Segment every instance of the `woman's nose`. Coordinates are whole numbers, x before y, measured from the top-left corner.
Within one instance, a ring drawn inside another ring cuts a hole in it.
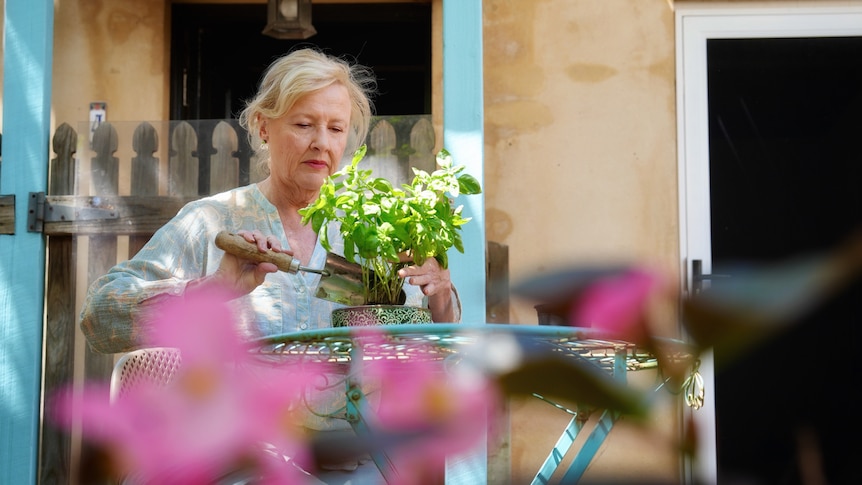
[[[315,129],[314,132],[311,143],[311,148],[317,149],[322,151],[329,147],[329,134],[325,128],[321,127]]]

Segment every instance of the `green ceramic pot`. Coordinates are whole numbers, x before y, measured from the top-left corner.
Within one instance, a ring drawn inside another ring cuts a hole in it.
[[[424,323],[432,323],[430,309],[398,305],[381,305],[370,305],[347,307],[333,310],[331,315],[332,325],[334,327],[389,325]]]

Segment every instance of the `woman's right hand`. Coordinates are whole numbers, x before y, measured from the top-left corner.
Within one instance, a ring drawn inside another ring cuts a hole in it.
[[[226,252],[223,256],[216,272],[189,285],[200,286],[216,285],[239,296],[248,294],[263,283],[267,274],[277,272],[278,268],[275,264],[268,262],[258,262],[243,258]],[[292,251],[286,250],[282,248],[279,240],[274,236],[265,236],[259,231],[240,230],[236,233],[248,242],[254,244],[261,252],[272,251],[292,255]]]

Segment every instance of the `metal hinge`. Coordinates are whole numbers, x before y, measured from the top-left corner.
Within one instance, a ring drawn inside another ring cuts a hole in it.
[[[54,204],[47,200],[44,192],[31,192],[29,196],[28,211],[28,232],[43,232],[43,222],[63,222],[86,221],[113,219],[118,219],[118,212],[113,206],[103,206],[100,197],[95,196],[87,198],[86,205],[77,206]]]

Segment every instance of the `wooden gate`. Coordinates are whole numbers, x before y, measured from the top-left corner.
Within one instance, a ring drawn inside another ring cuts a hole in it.
[[[118,262],[132,257],[157,229],[190,200],[260,180],[245,133],[235,120],[201,120],[191,121],[103,123],[93,129],[85,123],[76,130],[64,123],[58,127],[53,137],[48,194],[30,193],[28,230],[47,234],[46,325],[44,335],[44,397],[68,383],[109,379],[116,355],[92,353],[77,325],[80,307],[88,285]],[[378,174],[399,183],[413,177],[409,166],[431,171],[435,168],[436,139],[429,115],[375,118],[368,138],[366,163]],[[44,424],[41,433],[39,483],[90,483],[85,474],[88,453],[81,446],[80,437]]]

